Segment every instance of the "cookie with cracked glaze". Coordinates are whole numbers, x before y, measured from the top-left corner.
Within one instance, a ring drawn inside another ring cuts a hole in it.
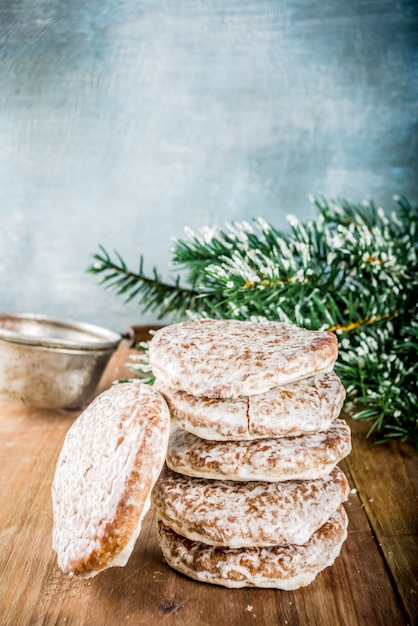
[[[274,388],[263,393],[245,397],[224,399],[201,397],[197,397],[180,390],[172,389],[157,379],[154,385],[163,395],[169,405],[172,421],[182,428],[200,437],[211,440],[236,440],[296,436],[327,429],[335,418],[340,414],[345,398],[345,390],[338,376],[332,371]]]

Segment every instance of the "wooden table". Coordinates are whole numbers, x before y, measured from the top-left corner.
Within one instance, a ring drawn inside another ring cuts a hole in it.
[[[156,538],[153,510],[147,514],[139,540],[126,567],[110,569],[89,580],[76,580],[60,572],[51,545],[52,521],[50,491],[56,461],[66,432],[77,416],[77,412],[50,412],[2,402],[0,410],[0,626],[13,626],[46,624],[103,626],[124,624],[182,626],[274,625],[362,626],[412,624],[417,623],[418,587],[417,580],[418,558],[417,526],[418,522],[418,453],[408,444],[374,445],[363,437],[368,427],[349,419],[353,434],[353,452],[341,465],[349,478],[352,489],[346,507],[349,518],[348,538],[334,566],[322,572],[310,586],[293,592],[258,589],[228,589],[192,581],[170,569],[163,561]],[[122,343],[108,366],[98,390],[104,389],[114,380],[125,376],[129,349]]]

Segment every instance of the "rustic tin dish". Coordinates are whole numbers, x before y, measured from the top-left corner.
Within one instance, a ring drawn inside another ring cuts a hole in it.
[[[0,313],[0,399],[17,401],[34,406],[53,409],[78,408],[91,399],[106,365],[122,339],[120,334],[94,325],[30,313]]]

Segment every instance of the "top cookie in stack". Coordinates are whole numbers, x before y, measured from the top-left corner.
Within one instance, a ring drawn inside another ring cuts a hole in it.
[[[338,354],[337,338],[332,333],[318,331],[310,331],[288,324],[277,322],[257,323],[233,320],[210,320],[206,319],[170,325],[157,331],[149,345],[149,357],[154,375],[171,388],[184,391],[194,396],[212,398],[234,398],[264,393],[273,388],[332,370]]]
[[[160,544],[167,562],[179,571],[199,580],[229,586],[261,586],[294,589],[311,582],[319,572],[334,561],[346,536],[347,519],[341,505],[348,495],[348,483],[343,473],[335,465],[349,453],[351,446],[350,431],[345,421],[337,419],[346,394],[333,369],[337,356],[337,339],[332,333],[304,329],[278,322],[255,323],[232,320],[201,320],[172,325],[159,330],[150,343],[149,356],[158,389],[167,400],[173,424],[166,460],[169,468],[162,474],[154,490],[154,499],[159,517]]]

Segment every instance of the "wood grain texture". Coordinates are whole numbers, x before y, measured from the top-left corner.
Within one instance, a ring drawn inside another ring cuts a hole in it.
[[[171,570],[163,561],[157,542],[153,510],[146,516],[140,538],[126,567],[111,569],[90,580],[76,580],[63,574],[58,568],[51,546],[52,519],[50,489],[57,457],[67,430],[77,416],[77,412],[54,413],[31,409],[10,403],[1,403],[0,408],[1,505],[0,510],[0,622],[2,626],[51,625],[115,626],[121,624],[192,626],[279,624],[326,626],[401,625],[414,622],[416,618],[412,603],[405,600],[409,590],[418,588],[414,582],[416,536],[413,532],[412,517],[414,504],[406,499],[398,519],[395,505],[386,510],[382,503],[403,501],[403,485],[390,479],[392,467],[396,480],[412,472],[415,463],[407,445],[377,449],[362,438],[355,424],[352,456],[340,465],[349,477],[353,490],[346,505],[349,518],[348,538],[334,566],[321,573],[309,587],[293,592],[253,589],[229,590],[192,581]],[[123,343],[110,362],[100,385],[101,389],[125,374],[129,350]],[[384,538],[380,532],[387,527],[392,534]],[[377,470],[382,463],[387,464],[380,474]],[[405,484],[408,490],[414,481]]]
[[[418,615],[418,454],[409,444],[395,442],[380,446],[373,445],[365,436],[368,429],[368,424],[350,420],[353,436],[353,449],[346,461],[352,479],[358,491],[362,506],[379,545],[390,573],[393,578],[411,624],[415,624]]]

